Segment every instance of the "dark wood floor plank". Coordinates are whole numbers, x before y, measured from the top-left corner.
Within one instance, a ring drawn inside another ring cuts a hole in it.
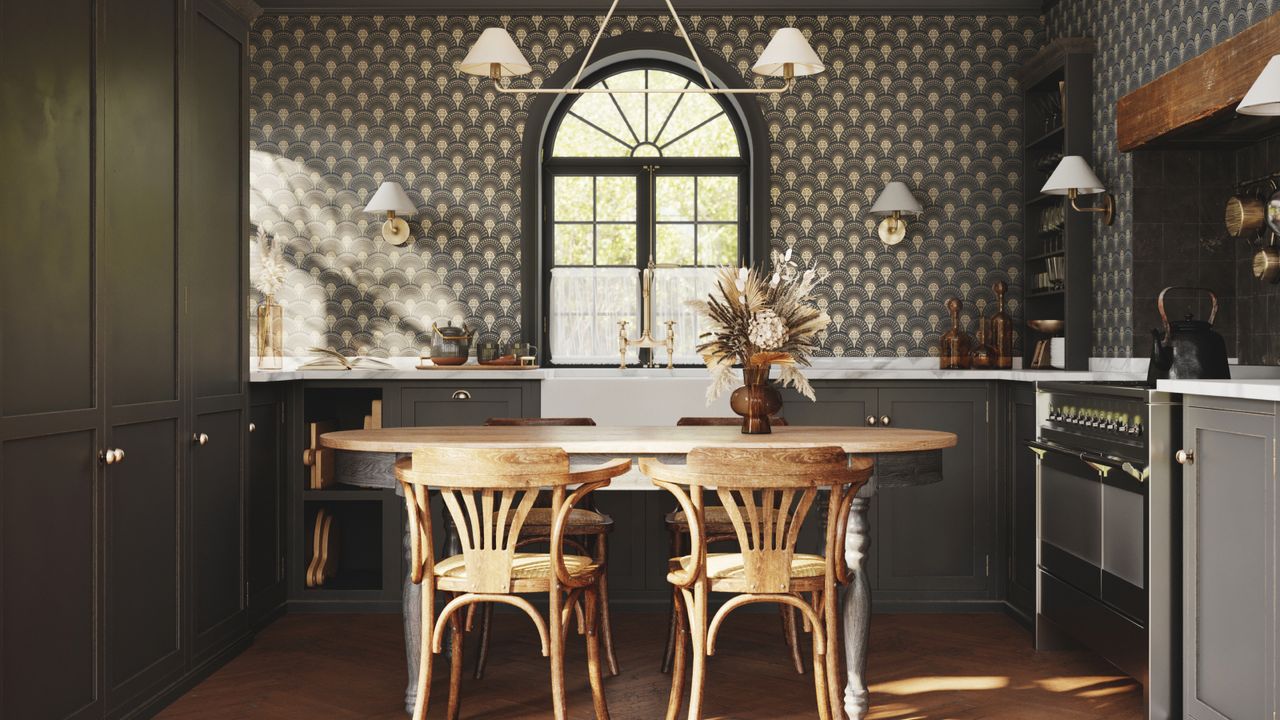
[[[1141,714],[1141,688],[1096,657],[1084,652],[1035,653],[1027,631],[1001,615],[875,615],[872,625],[869,675],[873,705],[870,720],[1015,719],[1066,720],[1139,718]],[[398,615],[293,615],[282,618],[259,635],[252,647],[165,710],[160,717],[169,720],[290,720],[345,719],[403,720],[404,650]],[[728,620],[709,668],[706,720],[809,720],[815,716],[811,675],[797,676],[791,668],[774,614],[739,614]],[[462,717],[474,720],[540,720],[551,717],[548,664],[540,655],[534,630],[522,616],[496,612],[489,666],[484,680],[463,679]],[[652,720],[663,715],[670,678],[657,672],[666,635],[663,615],[619,613],[614,619],[622,675],[605,681],[611,713],[618,720]],[[571,634],[567,665],[570,718],[593,719],[582,638]],[[447,663],[438,657],[430,718],[443,717],[447,690]]]

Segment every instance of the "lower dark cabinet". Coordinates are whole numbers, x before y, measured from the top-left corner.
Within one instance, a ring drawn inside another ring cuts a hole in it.
[[[467,385],[440,383],[430,387],[406,387],[401,392],[401,426],[412,427],[459,425],[481,425],[489,417],[525,417],[526,389],[519,384],[500,384],[492,381]],[[535,383],[532,392],[537,393],[538,389]]]
[[[1033,383],[1012,383],[1006,437],[1008,452],[1006,463],[1008,475],[1008,519],[1009,555],[1006,588],[1008,604],[1029,622],[1034,616],[1035,607],[1036,543],[1036,476],[1035,455],[1026,447],[1026,442],[1037,437],[1035,410],[1035,389]]]
[[[285,555],[285,454],[284,401],[272,386],[264,389],[254,388],[250,397],[247,480],[248,518],[247,561],[250,619],[255,626],[282,606],[286,598]]]
[[[241,409],[234,408],[197,415],[193,426],[194,436],[191,457],[191,516],[190,535],[191,605],[193,616],[193,651],[197,656],[215,649],[244,630],[247,608],[244,575],[244,487],[242,467],[242,438],[246,428]]]

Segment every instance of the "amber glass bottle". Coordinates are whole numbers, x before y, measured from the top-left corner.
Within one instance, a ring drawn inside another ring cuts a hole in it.
[[[997,307],[995,314],[991,317],[989,333],[986,338],[986,343],[994,348],[996,360],[995,367],[1002,369],[1008,369],[1012,367],[1013,357],[1013,321],[1005,311],[1005,302],[1004,297],[1008,287],[1005,282],[998,280],[993,285],[993,290],[996,295]]]
[[[951,316],[952,327],[942,335],[939,348],[940,369],[964,369],[969,368],[971,344],[969,337],[960,326],[959,313],[963,303],[957,298],[951,298],[946,302],[946,306]]]
[[[995,350],[990,343],[990,334],[988,328],[988,320],[984,317],[979,317],[976,340],[970,353],[970,368],[975,369],[990,369],[996,367],[997,355]]]

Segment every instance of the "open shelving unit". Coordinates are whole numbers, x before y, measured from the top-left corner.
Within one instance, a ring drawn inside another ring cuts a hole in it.
[[[1066,197],[1041,194],[1041,188],[1064,155],[1080,155],[1092,161],[1093,102],[1092,97],[1092,66],[1096,43],[1091,38],[1064,38],[1053,41],[1020,69],[1019,77],[1024,95],[1024,196],[1024,235],[1023,318],[1064,320],[1065,370],[1087,370],[1092,338],[1093,214],[1072,211]],[[1022,334],[1024,367],[1030,367],[1037,343],[1050,337],[1024,326],[1017,329]]]

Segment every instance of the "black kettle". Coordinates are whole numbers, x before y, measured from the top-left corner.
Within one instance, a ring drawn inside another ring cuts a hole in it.
[[[1160,379],[1230,379],[1227,349],[1223,337],[1212,328],[1218,309],[1218,302],[1215,294],[1208,289],[1173,285],[1162,290],[1158,297],[1157,304],[1163,327],[1153,331],[1153,350],[1148,376],[1149,381]],[[1188,290],[1207,293],[1213,302],[1208,320],[1197,320],[1188,313],[1183,320],[1171,321],[1167,317],[1164,301],[1165,295],[1171,290]]]

